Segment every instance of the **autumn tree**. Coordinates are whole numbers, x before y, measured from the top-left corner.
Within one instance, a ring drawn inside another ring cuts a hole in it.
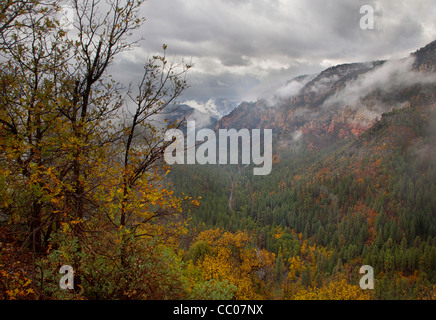
[[[0,212],[7,220],[7,225],[2,227],[2,235],[8,235],[17,241],[18,252],[2,262],[2,269],[12,265],[12,260],[21,260],[29,249],[33,257],[26,263],[33,287],[39,296],[71,297],[58,291],[58,270],[61,265],[70,264],[75,268],[75,288],[73,297],[111,298],[128,297],[155,298],[178,293],[170,284],[177,284],[178,269],[170,270],[160,267],[165,259],[176,259],[173,249],[184,229],[184,223],[180,216],[182,200],[175,197],[165,177],[168,170],[162,160],[165,147],[163,133],[174,124],[162,120],[157,126],[154,120],[173,105],[186,87],[185,74],[189,68],[188,64],[168,62],[165,55],[155,56],[145,63],[143,76],[139,81],[138,90],[125,90],[108,74],[108,69],[118,55],[131,48],[137,42],[130,39],[133,31],[144,23],[139,11],[142,1],[122,0],[109,1],[104,6],[97,1],[75,1],[69,2],[75,14],[73,30],[66,29],[58,21],[59,8],[53,3],[33,1],[9,1],[0,7],[2,28],[2,53],[5,58],[1,63],[0,88],[2,92],[0,100],[0,142],[2,149],[0,157],[1,193],[3,197]]]
[[[0,143],[2,150],[0,158],[1,186],[3,202],[0,208],[1,213],[7,216],[9,226],[2,229],[2,238],[10,235],[21,244],[21,248],[2,262],[13,271],[17,256],[23,255],[24,248],[30,248],[32,253],[31,262],[33,272],[36,257],[43,251],[43,244],[48,242],[47,234],[42,233],[47,226],[46,221],[51,219],[50,214],[45,214],[48,199],[57,192],[56,181],[51,179],[52,174],[49,166],[54,154],[48,151],[53,140],[53,134],[57,129],[56,114],[51,112],[58,87],[54,78],[64,63],[65,46],[62,39],[64,35],[63,31],[56,28],[55,20],[49,17],[55,15],[58,9],[54,2],[48,1],[43,4],[38,1],[6,1],[1,4],[0,11],[1,36],[0,53],[2,55],[0,77],[1,96],[0,101]]]
[[[371,294],[361,289],[358,285],[350,284],[344,277],[340,277],[321,287],[311,287],[307,289],[302,289],[296,293],[293,299],[298,300],[371,300]]]
[[[247,232],[239,231],[235,233],[225,232],[219,229],[213,229],[202,232],[198,235],[195,242],[191,248],[188,256],[193,265],[190,267],[199,271],[199,277],[195,285],[207,283],[211,286],[218,286],[221,292],[227,292],[227,298],[234,298],[239,300],[262,299],[269,289],[265,280],[268,276],[273,278],[275,255],[265,250],[259,250],[252,246],[250,242],[251,238]]]

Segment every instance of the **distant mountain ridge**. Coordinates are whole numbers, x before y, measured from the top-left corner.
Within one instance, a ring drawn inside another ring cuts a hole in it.
[[[344,64],[331,67],[323,71],[302,86],[298,93],[287,97],[272,97],[272,100],[260,99],[255,102],[244,102],[227,115],[220,119],[216,128],[233,128],[237,129],[272,128],[276,134],[288,139],[298,133],[303,134],[315,147],[327,144],[333,139],[359,136],[379,119],[383,113],[396,109],[418,104],[430,104],[436,102],[436,40],[403,59]],[[292,80],[299,81],[308,77],[302,76]]]
[[[414,70],[435,72],[436,70],[436,40],[423,47],[410,55],[416,58],[413,68],[416,69]]]

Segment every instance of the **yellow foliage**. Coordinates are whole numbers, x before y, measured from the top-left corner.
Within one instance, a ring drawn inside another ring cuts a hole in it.
[[[346,279],[342,279],[330,282],[328,285],[319,288],[315,288],[303,289],[297,292],[294,297],[295,300],[370,300],[371,298],[369,294],[357,285],[353,285],[348,283]]]
[[[246,232],[240,231],[234,233],[228,232],[224,232],[219,229],[215,229],[202,232],[197,237],[197,241],[202,241],[208,245],[210,250],[203,260],[197,262],[197,265],[201,271],[201,274],[204,280],[212,280],[227,281],[237,287],[237,291],[234,298],[240,300],[247,300],[262,299],[262,295],[258,293],[256,288],[259,281],[259,272],[271,272],[275,259],[275,254],[262,250],[258,250],[250,244],[251,238]]]

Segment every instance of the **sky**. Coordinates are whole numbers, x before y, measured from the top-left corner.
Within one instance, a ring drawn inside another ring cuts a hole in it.
[[[148,0],[143,4],[141,13],[147,20],[134,36],[144,38],[140,46],[122,55],[114,67],[117,74],[125,81],[133,81],[140,76],[141,66],[149,56],[162,52],[162,45],[167,44],[167,55],[177,60],[183,59],[194,64],[187,77],[189,87],[180,100],[192,100],[203,103],[211,99],[229,99],[251,101],[273,94],[285,82],[302,74],[316,74],[329,67],[343,63],[402,58],[436,39],[436,1],[432,0],[260,0]],[[363,4],[374,7],[374,29],[361,30],[360,21],[364,14],[359,12]]]

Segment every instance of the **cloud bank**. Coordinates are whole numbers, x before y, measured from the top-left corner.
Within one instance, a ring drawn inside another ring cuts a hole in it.
[[[145,60],[148,55],[160,52],[163,43],[168,44],[168,53],[177,57],[192,60],[194,66],[188,79],[190,87],[185,94],[185,99],[205,102],[212,98],[236,98],[246,100],[253,100],[276,90],[282,84],[298,75],[318,73],[327,67],[343,63],[400,58],[436,39],[436,2],[432,0],[403,1],[361,0],[354,1],[344,0],[204,0],[149,0],[144,3],[142,13],[148,20],[135,36],[144,38],[142,46],[124,55],[119,64],[114,66],[123,81],[128,81],[137,72],[139,63]],[[360,30],[359,23],[361,16],[359,9],[364,4],[373,6],[375,10],[375,30]]]
[[[399,108],[403,106],[386,104],[381,101],[376,101],[376,105],[372,105],[370,110],[362,101],[365,97],[375,92],[379,92],[387,96],[391,95],[403,89],[414,85],[436,83],[436,75],[433,73],[424,73],[413,70],[413,65],[416,57],[410,56],[407,58],[388,61],[368,72],[363,74],[353,81],[347,82],[346,87],[327,99],[322,106],[323,109],[340,107],[343,108],[347,107],[364,114],[369,118],[374,119],[384,112],[389,111],[392,107]]]

